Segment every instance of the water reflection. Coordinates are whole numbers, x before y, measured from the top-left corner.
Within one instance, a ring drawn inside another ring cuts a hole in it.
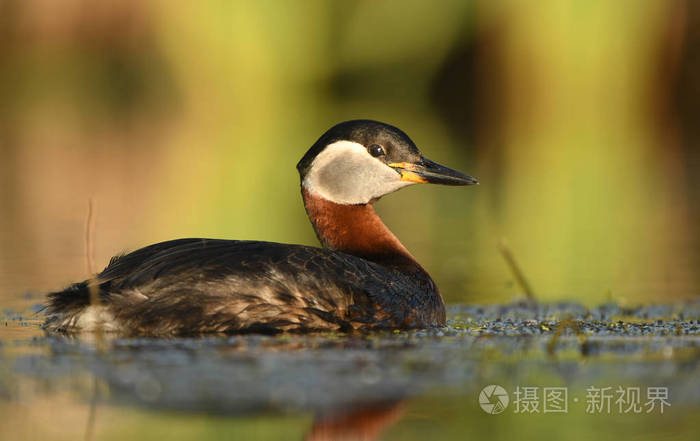
[[[673,415],[629,417],[634,426],[625,425],[633,434],[657,433],[659,422],[670,421],[685,425],[698,410],[700,359],[700,303],[631,309],[609,304],[590,310],[578,304],[544,305],[525,303],[505,306],[464,306],[451,308],[448,327],[434,330],[360,335],[333,334],[152,339],[124,339],[112,336],[46,336],[35,325],[21,326],[15,315],[6,316],[6,333],[0,334],[0,395],[6,399],[0,408],[13,417],[0,423],[0,430],[19,430],[27,417],[44,420],[46,413],[68,412],[78,426],[63,430],[73,434],[79,427],[80,437],[93,414],[95,434],[120,430],[110,422],[128,419],[137,439],[148,439],[164,426],[195,428],[202,419],[233,438],[290,439],[414,439],[426,417],[437,439],[453,439],[456,433],[483,435],[494,429],[477,403],[478,392],[487,384],[499,384],[511,392],[519,385],[560,386],[584,400],[587,387],[612,385],[663,386],[670,390]],[[564,316],[577,321],[585,334],[586,352],[576,333],[567,327],[552,344],[555,329]],[[572,405],[571,421],[576,421],[583,433],[591,434],[584,407]],[[533,419],[513,425],[536,430],[539,420]],[[558,420],[545,420],[548,430],[563,427]],[[501,421],[515,418],[510,407]]]
[[[307,441],[359,440],[371,441],[378,438],[382,431],[396,422],[403,416],[404,410],[400,401],[394,402],[367,403],[348,408],[337,414],[317,416],[314,420],[312,428],[306,438]]]

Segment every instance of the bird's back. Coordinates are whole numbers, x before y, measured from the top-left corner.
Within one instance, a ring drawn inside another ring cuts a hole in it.
[[[47,328],[53,331],[70,331],[93,330],[97,327],[130,335],[186,335],[190,334],[327,330],[345,330],[363,328],[410,328],[444,324],[444,306],[435,286],[427,275],[405,273],[341,252],[312,247],[265,242],[200,239],[180,239],[155,244],[115,258],[95,279],[75,284],[49,296]],[[91,288],[99,299],[98,306],[91,302]]]

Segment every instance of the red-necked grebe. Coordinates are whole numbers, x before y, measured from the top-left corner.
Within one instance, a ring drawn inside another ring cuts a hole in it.
[[[303,201],[308,215],[323,248],[266,242],[206,239],[180,239],[155,244],[112,259],[107,267],[93,278],[49,295],[45,328],[50,331],[75,332],[99,329],[131,335],[187,335],[209,333],[265,332],[391,328],[417,328],[445,325],[445,306],[439,290],[428,274],[375,213],[372,204],[382,196],[414,183],[433,183],[451,185],[468,185],[478,183],[475,179],[425,158],[406,134],[393,126],[370,120],[355,120],[338,124],[321,136],[298,163]],[[91,289],[100,302],[91,304]]]

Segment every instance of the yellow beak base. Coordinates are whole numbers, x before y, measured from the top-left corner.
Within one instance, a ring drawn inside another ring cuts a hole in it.
[[[429,183],[426,179],[419,175],[413,172],[405,170],[402,170],[401,175],[401,180],[404,181],[418,183]]]

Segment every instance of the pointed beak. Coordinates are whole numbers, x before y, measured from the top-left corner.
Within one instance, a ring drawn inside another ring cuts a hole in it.
[[[471,185],[478,184],[478,181],[472,177],[423,157],[415,163],[411,162],[391,163],[387,164],[401,174],[401,180],[410,182],[421,183],[428,183],[457,186],[462,185]]]

